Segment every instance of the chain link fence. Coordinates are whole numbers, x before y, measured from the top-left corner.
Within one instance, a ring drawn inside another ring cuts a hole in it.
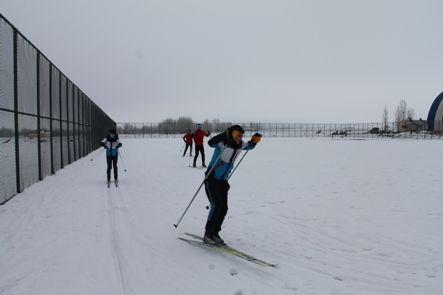
[[[440,139],[443,134],[437,131],[427,131],[427,125],[426,121],[418,120],[406,120],[401,122],[355,123],[330,124],[284,123],[216,123],[204,122],[202,128],[208,130],[214,134],[225,130],[233,124],[240,124],[245,130],[246,136],[249,136],[256,132],[259,132],[266,137],[319,137],[342,138],[369,138],[430,139]],[[144,137],[148,138],[171,137],[182,137],[187,130],[195,131],[196,127],[196,123],[178,124],[174,122],[166,123],[117,123],[117,129],[121,137]]]
[[[109,129],[116,126],[115,122],[110,118],[79,88],[6,19],[0,13],[0,197],[0,204],[4,203],[16,194],[22,192],[25,188],[84,156],[99,146],[99,142]]]

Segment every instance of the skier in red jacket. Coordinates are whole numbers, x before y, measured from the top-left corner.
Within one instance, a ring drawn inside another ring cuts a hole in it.
[[[205,162],[205,158],[204,147],[203,142],[204,144],[204,137],[210,135],[210,132],[207,132],[201,129],[202,125],[201,124],[197,124],[197,130],[194,132],[193,137],[195,144],[195,155],[193,163],[193,167],[196,167],[196,162],[200,151],[202,155],[202,166],[206,168]]]
[[[193,137],[193,133],[192,135],[191,130],[188,130],[186,134],[183,137],[183,139],[186,145],[185,149],[183,153],[183,157],[184,157],[189,146],[190,153],[190,157],[192,157],[192,151]]]

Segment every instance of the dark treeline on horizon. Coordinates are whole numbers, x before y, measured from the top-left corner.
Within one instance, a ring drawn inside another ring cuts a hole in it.
[[[168,118],[158,123],[124,123],[118,126],[118,132],[125,134],[136,134],[148,132],[153,133],[171,134],[172,133],[184,133],[191,129],[191,133],[197,128],[197,124],[202,124],[202,129],[212,132],[217,132],[225,130],[232,125],[232,122],[222,122],[218,119],[211,120],[207,119],[202,122],[195,122],[192,118],[188,117],[179,117],[178,119]]]

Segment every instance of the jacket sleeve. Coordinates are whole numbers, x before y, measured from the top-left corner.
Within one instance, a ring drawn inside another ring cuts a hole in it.
[[[223,132],[213,137],[208,141],[208,145],[211,147],[214,147],[219,143],[228,138],[226,132]]]
[[[251,150],[255,148],[256,144],[256,143],[251,142],[253,141],[247,141],[249,142],[245,142],[243,145],[242,151],[243,150]]]

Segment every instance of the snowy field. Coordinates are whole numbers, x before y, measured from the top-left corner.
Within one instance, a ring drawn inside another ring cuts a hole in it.
[[[264,138],[257,148],[249,153],[231,179],[229,210],[221,235],[230,245],[265,260],[279,264],[278,268],[265,268],[228,255],[190,245],[178,239],[185,232],[203,234],[208,202],[202,190],[177,229],[173,227],[203,179],[203,170],[188,167],[191,159],[181,157],[181,139],[124,139],[120,164],[120,187],[106,188],[104,152],[95,161],[89,161],[96,152],[32,186],[0,208],[0,295],[100,294],[107,295],[169,294],[210,295],[285,294],[443,294],[443,154],[441,141],[407,140],[369,140],[285,138]],[[213,151],[206,146],[208,161]]]

